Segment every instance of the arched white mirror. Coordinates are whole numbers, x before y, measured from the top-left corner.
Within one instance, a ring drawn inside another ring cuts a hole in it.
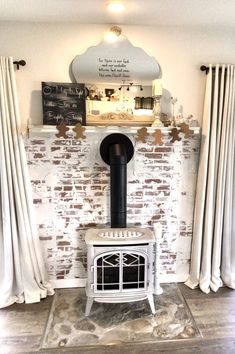
[[[103,40],[99,45],[88,48],[84,54],[76,56],[71,65],[71,71],[76,82],[85,84],[88,90],[88,94],[86,102],[87,122],[88,125],[98,124],[133,125],[150,125],[153,120],[152,110],[153,106],[152,91],[152,81],[160,77],[160,67],[155,58],[148,55],[143,49],[133,46],[125,36],[119,35],[114,42],[110,42]]]

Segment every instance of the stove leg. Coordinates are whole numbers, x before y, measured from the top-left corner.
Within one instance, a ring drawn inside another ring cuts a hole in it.
[[[152,314],[155,314],[156,313],[155,308],[154,299],[153,294],[148,294],[147,296],[151,310]]]
[[[85,312],[85,316],[89,316],[90,312],[93,302],[93,298],[91,297],[87,297],[87,300]]]

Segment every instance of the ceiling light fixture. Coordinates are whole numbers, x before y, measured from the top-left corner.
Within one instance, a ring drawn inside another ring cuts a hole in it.
[[[123,82],[118,89],[121,90],[122,90],[122,88],[126,87],[126,90],[129,91],[133,92],[137,92],[138,88],[139,88],[140,91],[143,91],[143,86],[140,84],[136,84],[131,82],[128,84],[124,83],[126,82],[124,80]]]
[[[116,13],[115,14],[123,12],[125,8],[125,4],[124,6],[123,2],[119,1],[113,1],[115,2],[110,2],[107,6],[108,11],[112,13]]]

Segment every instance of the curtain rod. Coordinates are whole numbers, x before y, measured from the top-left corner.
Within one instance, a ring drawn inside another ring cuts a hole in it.
[[[17,68],[18,71],[20,68],[20,66],[25,66],[26,65],[26,61],[24,60],[20,60],[18,61],[14,61],[13,64],[15,64]]]

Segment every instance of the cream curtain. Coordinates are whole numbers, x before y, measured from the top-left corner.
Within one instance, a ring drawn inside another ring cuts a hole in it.
[[[235,114],[234,110],[235,102],[235,77],[234,79],[235,66],[231,65],[216,65],[214,73],[210,64],[208,76],[207,77],[203,119],[202,128],[202,137],[195,207],[190,276],[186,284],[192,288],[199,286],[203,292],[209,293],[210,289],[216,292],[223,284],[231,288],[235,288],[235,179],[234,166],[235,132]]]
[[[37,302],[48,295],[53,294],[53,290],[47,279],[44,263],[41,252],[39,240],[33,216],[32,197],[23,140],[20,130],[19,114],[13,64],[12,58],[0,57],[0,200],[1,204],[0,213],[0,308],[7,306],[15,302]]]

